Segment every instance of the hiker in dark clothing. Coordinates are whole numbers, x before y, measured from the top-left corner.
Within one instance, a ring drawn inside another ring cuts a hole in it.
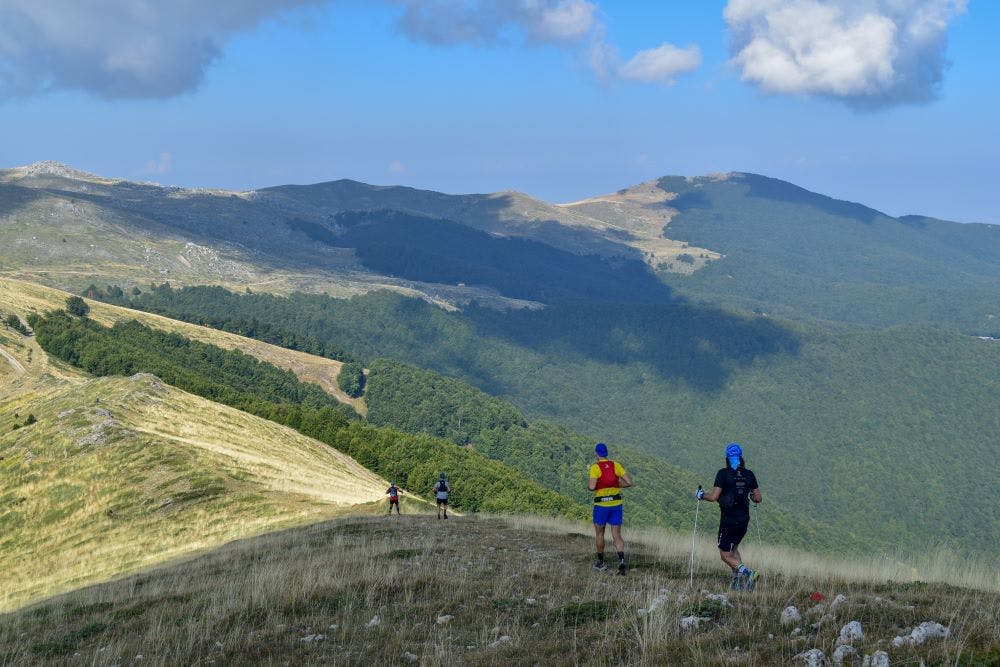
[[[442,519],[442,508],[443,510],[443,518],[447,519],[448,498],[450,493],[450,488],[444,472],[441,472],[438,480],[434,487],[434,491],[437,504],[438,519]]]
[[[732,569],[732,589],[737,590],[744,589],[749,590],[753,589],[759,577],[759,573],[749,568],[743,563],[738,547],[747,531],[750,517],[749,502],[760,503],[762,498],[754,473],[745,467],[741,445],[731,442],[726,449],[726,467],[719,470],[716,475],[713,489],[707,493],[700,488],[694,493],[697,499],[712,502],[718,502],[720,507],[720,521],[719,534],[717,543],[722,561]]]
[[[390,485],[386,492],[389,497],[388,515],[392,513],[393,506],[395,506],[397,515],[400,515],[399,500],[400,490],[395,486],[394,482],[390,482]]]

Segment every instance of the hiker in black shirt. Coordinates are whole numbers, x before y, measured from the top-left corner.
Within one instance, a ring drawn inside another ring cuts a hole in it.
[[[744,589],[752,590],[760,574],[749,568],[743,562],[738,547],[746,533],[750,519],[749,502],[760,503],[762,498],[754,473],[745,467],[742,449],[738,443],[730,443],[726,450],[727,467],[720,469],[716,475],[713,489],[706,493],[699,487],[695,494],[697,499],[720,503],[720,521],[719,534],[717,543],[722,561],[733,570],[732,588],[736,590]]]

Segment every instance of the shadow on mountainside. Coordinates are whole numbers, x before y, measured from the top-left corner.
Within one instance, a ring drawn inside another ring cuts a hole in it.
[[[889,218],[884,214],[861,204],[836,199],[809,191],[800,187],[784,181],[754,174],[742,174],[742,180],[748,187],[748,196],[807,206],[817,209],[830,215],[851,219],[870,225],[880,218]]]
[[[129,183],[104,188],[97,192],[85,192],[69,189],[48,188],[34,191],[41,197],[45,195],[64,198],[69,201],[87,201],[105,212],[107,221],[117,226],[130,226],[142,231],[211,247],[217,250],[235,249],[261,268],[285,270],[325,270],[343,259],[334,255],[329,247],[319,246],[288,228],[281,218],[261,207],[236,195],[225,196],[211,193],[191,193],[185,190],[182,196],[173,196],[171,191],[157,186]]]
[[[295,226],[317,241],[354,249],[366,267],[371,270],[408,279],[432,283],[482,285],[492,287],[506,296],[551,303],[569,300],[585,300],[652,303],[670,303],[673,299],[670,288],[660,282],[644,263],[628,259],[610,259],[591,254],[580,255],[529,239],[497,236],[456,222],[389,210],[340,212],[336,217],[336,226],[342,230],[337,236],[317,225],[306,229],[300,221]]]
[[[516,344],[541,352],[560,349],[600,362],[621,365],[636,363],[649,364],[664,378],[681,380],[690,386],[704,392],[717,392],[723,389],[733,371],[763,357],[798,354],[802,343],[795,333],[769,319],[741,317],[718,309],[675,301],[668,304],[569,302],[558,303],[541,310],[521,310],[501,313],[487,308],[469,308],[465,314],[481,336],[500,336]]]

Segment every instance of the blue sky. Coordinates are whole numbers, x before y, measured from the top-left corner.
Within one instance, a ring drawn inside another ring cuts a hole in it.
[[[1000,3],[984,0],[759,0],[626,2],[622,0],[218,0],[209,11],[193,0],[156,4],[144,0],[6,0],[0,8],[0,167],[51,159],[104,175],[179,185],[239,189],[346,178],[459,193],[517,189],[550,201],[571,201],[668,174],[750,171],[788,180],[818,192],[871,205],[894,215],[920,213],[956,220],[1000,223],[995,194],[1000,186],[1000,71],[993,33],[1000,27]]]

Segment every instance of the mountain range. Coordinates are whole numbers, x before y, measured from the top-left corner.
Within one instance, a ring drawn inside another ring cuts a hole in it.
[[[375,369],[383,358],[414,365],[508,402],[526,416],[613,445],[677,472],[657,478],[657,484],[710,482],[727,441],[742,441],[767,493],[795,520],[818,522],[850,548],[894,552],[933,543],[963,552],[1000,546],[996,503],[951,503],[949,487],[990,489],[991,475],[982,462],[1000,449],[1000,410],[1000,226],[956,223],[917,216],[895,218],[856,203],[840,201],[764,176],[740,173],[663,178],[569,204],[550,204],[517,192],[457,195],[345,181],[238,192],[185,189],[98,177],[50,162],[0,171],[0,276],[39,283],[329,356],[335,348]],[[409,415],[405,429],[448,437],[454,428]],[[661,516],[677,518],[690,510],[673,488]],[[572,489],[572,482],[547,480],[548,488]]]

